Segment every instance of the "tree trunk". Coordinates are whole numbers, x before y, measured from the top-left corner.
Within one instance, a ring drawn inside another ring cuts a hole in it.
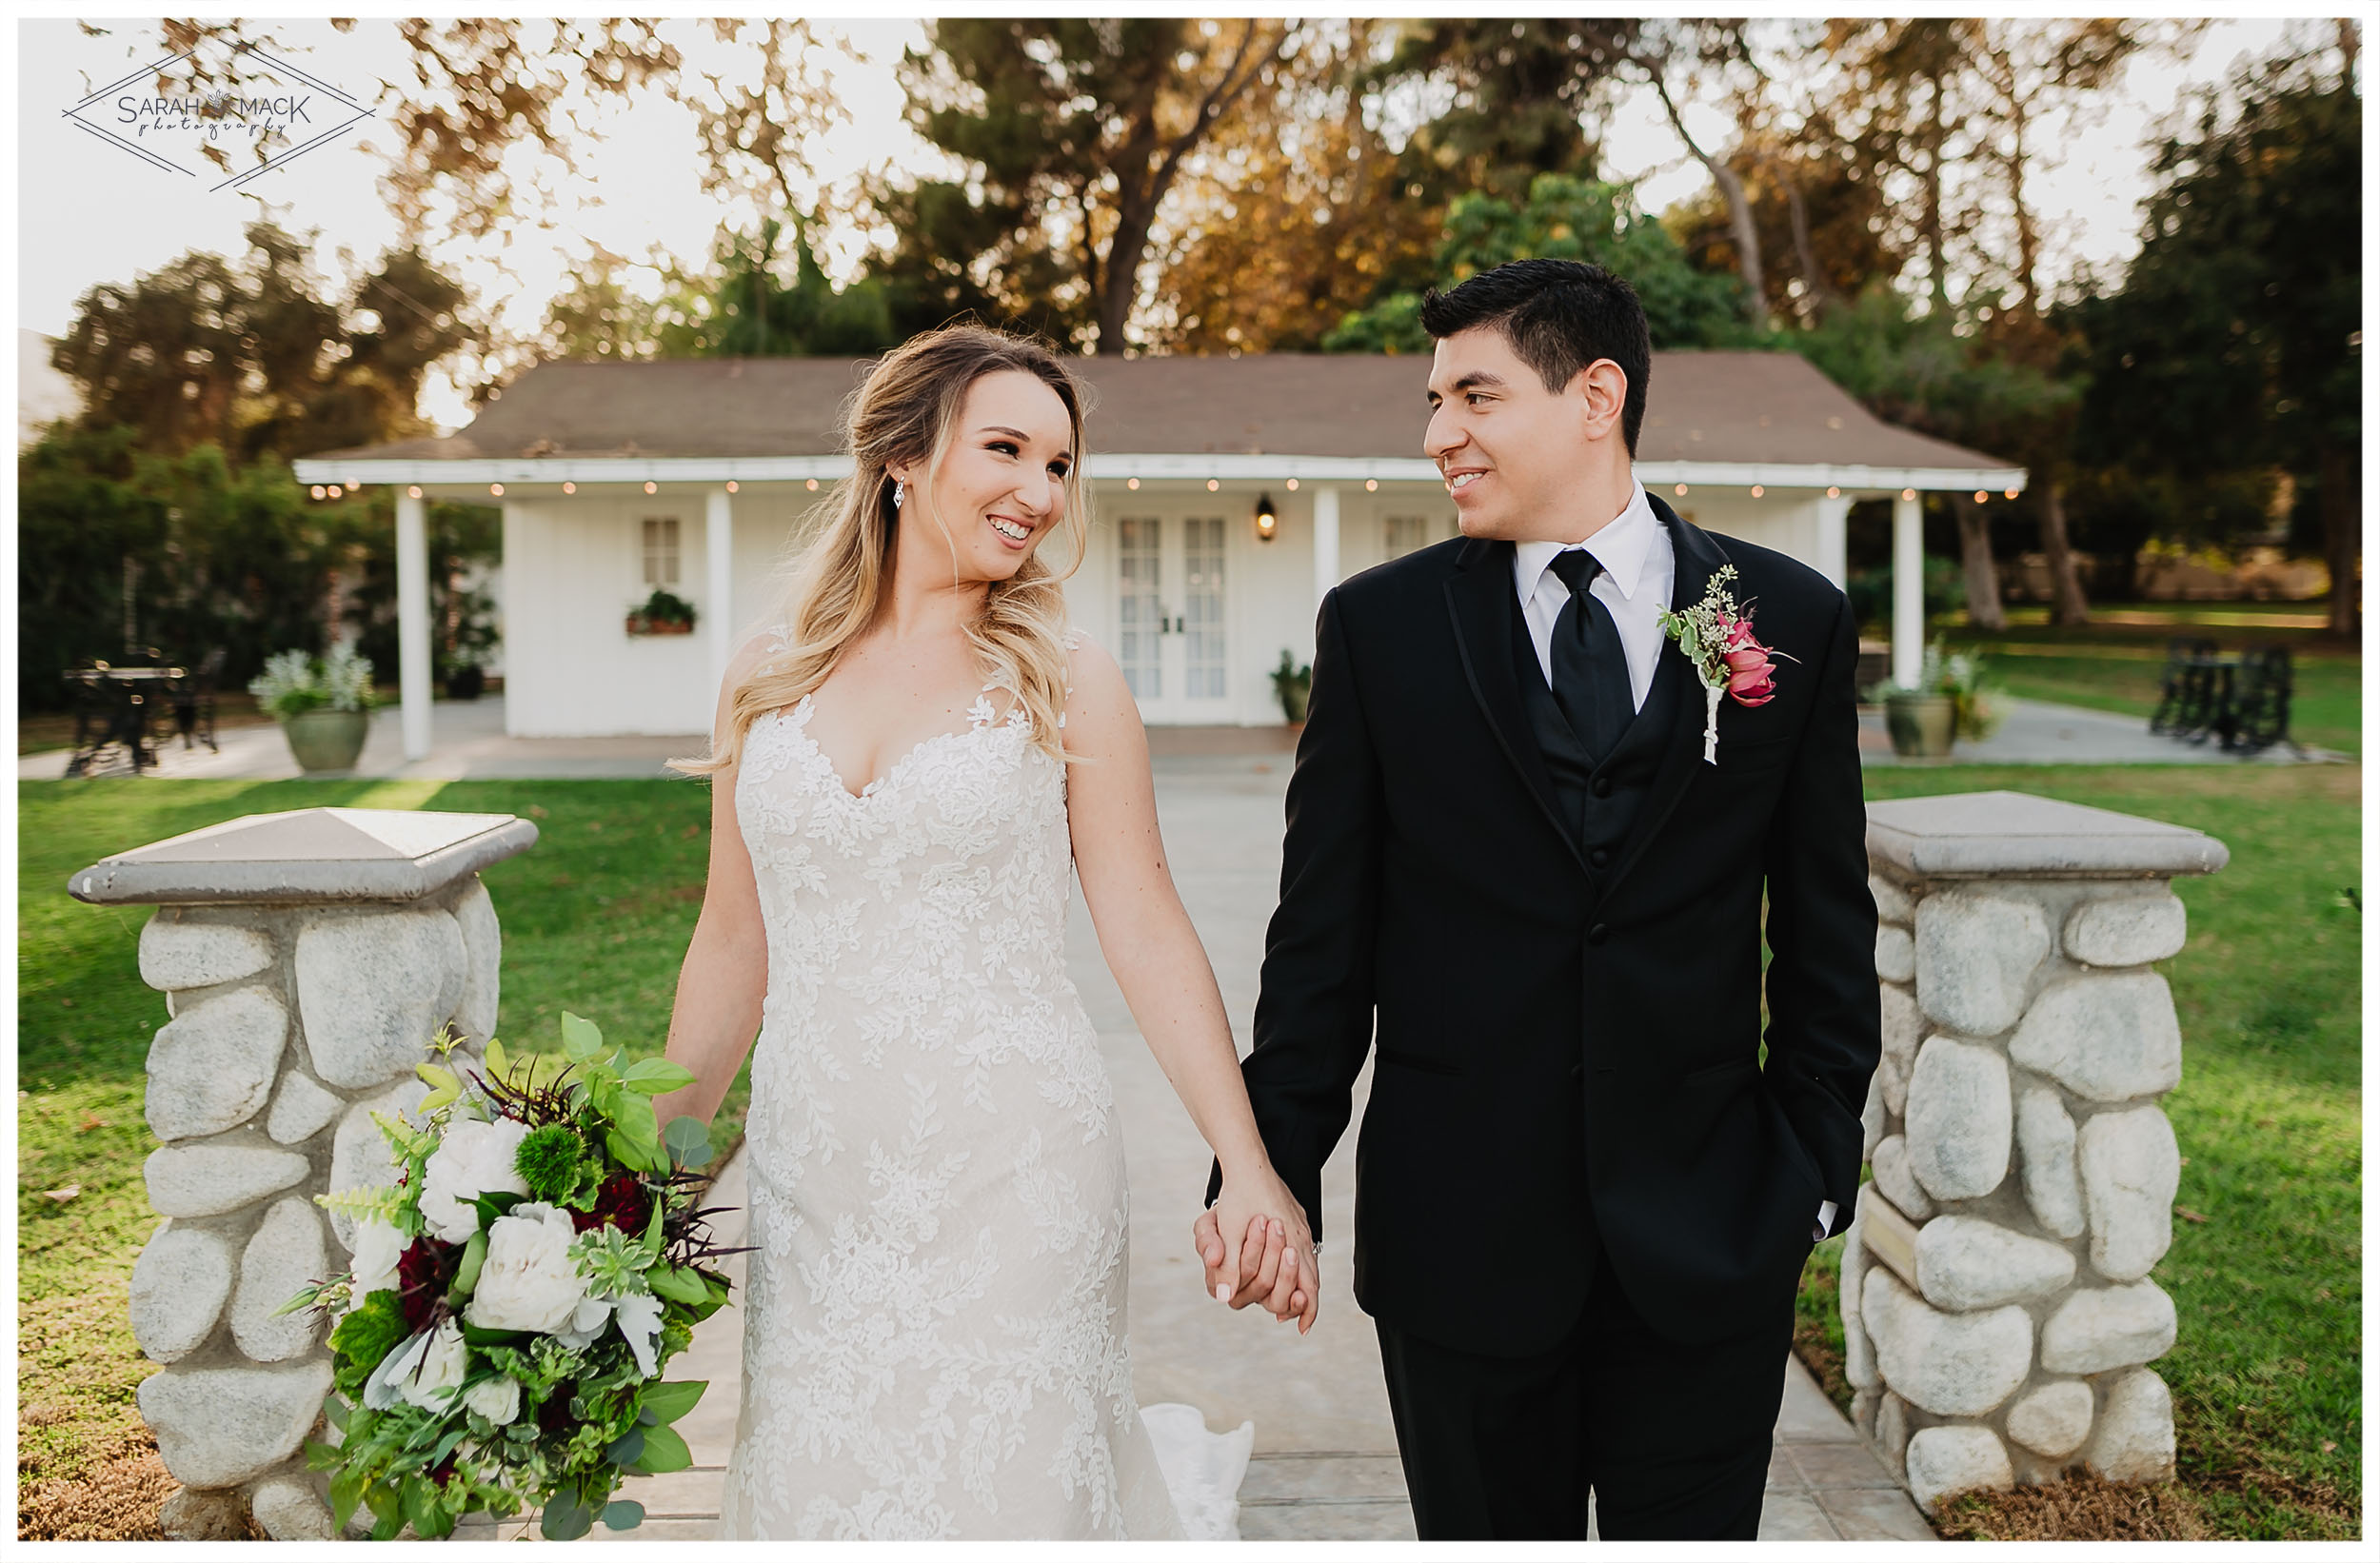
[[[1639,61],[1649,74],[1673,129],[1688,150],[1710,172],[1727,207],[1741,278],[1747,293],[1745,307],[1749,323],[1756,329],[1765,325],[1767,312],[1763,267],[1758,234],[1741,179],[1726,163],[1704,150],[1688,132],[1676,105],[1668,90],[1665,78],[1666,55]]]
[[[1942,161],[1945,131],[1942,74],[1937,71],[1927,76],[1930,90],[1930,117],[1926,134],[1927,167],[1924,181],[1924,228],[1931,302],[1936,314],[1948,309],[1944,222],[1942,208]]]
[[[1823,315],[1831,298],[1832,291],[1815,257],[1805,202],[1796,178],[1790,169],[1778,165],[1778,177],[1787,199],[1791,228],[1804,289],[1802,313],[1806,321],[1815,323]]]
[[[2331,582],[2328,633],[2352,641],[2360,638],[2360,515],[2359,474],[2353,449],[2340,445],[2324,445],[2318,456],[2322,483],[2320,504],[2324,524],[2327,561]]]
[[[1958,528],[1969,621],[1973,627],[1996,632],[2007,628],[1985,508],[1967,494],[1953,494],[1950,499]]]
[[[2053,587],[2052,623],[2059,626],[2078,626],[2090,623],[2089,604],[2081,585],[2069,538],[2060,482],[2053,478],[2042,485],[2041,536],[2050,569]]]

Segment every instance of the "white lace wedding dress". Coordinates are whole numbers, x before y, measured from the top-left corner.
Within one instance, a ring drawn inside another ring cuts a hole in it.
[[[1093,1029],[1063,969],[1063,932],[1072,874],[1062,766],[1035,743],[1022,707],[997,721],[987,688],[964,730],[929,738],[855,797],[807,733],[809,700],[754,722],[743,750],[735,808],[756,874],[767,938],[768,978],[747,1119],[751,1205],[742,1408],[719,1528],[723,1538],[1236,1538],[1237,1492],[1253,1429],[1213,1435],[1191,1407],[1136,1408],[1126,1336],[1126,1185],[1120,1127]]]

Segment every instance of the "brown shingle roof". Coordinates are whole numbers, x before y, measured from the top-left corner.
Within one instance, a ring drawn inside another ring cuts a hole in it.
[[[323,453],[322,457],[459,459],[556,456],[820,456],[833,453],[839,408],[865,373],[866,359],[772,358],[625,363],[548,362],[530,367],[456,435]],[[1088,425],[1094,452],[1146,454],[1232,453],[1356,457],[1418,457],[1427,410],[1422,390],[1427,360],[1412,356],[1280,355],[1072,360],[1094,392]],[[1880,422],[1800,356],[1783,352],[1685,351],[1656,354],[1637,460],[2001,469],[2013,464]]]

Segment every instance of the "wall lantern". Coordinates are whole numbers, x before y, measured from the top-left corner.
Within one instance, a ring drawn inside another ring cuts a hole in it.
[[[1259,497],[1254,514],[1254,523],[1259,542],[1268,543],[1274,540],[1277,535],[1279,524],[1278,511],[1268,493]]]

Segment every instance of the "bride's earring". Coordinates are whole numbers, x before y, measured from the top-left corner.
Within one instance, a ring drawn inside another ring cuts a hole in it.
[[[892,497],[892,502],[896,510],[902,508],[905,496],[905,485],[902,481],[896,480]]]

